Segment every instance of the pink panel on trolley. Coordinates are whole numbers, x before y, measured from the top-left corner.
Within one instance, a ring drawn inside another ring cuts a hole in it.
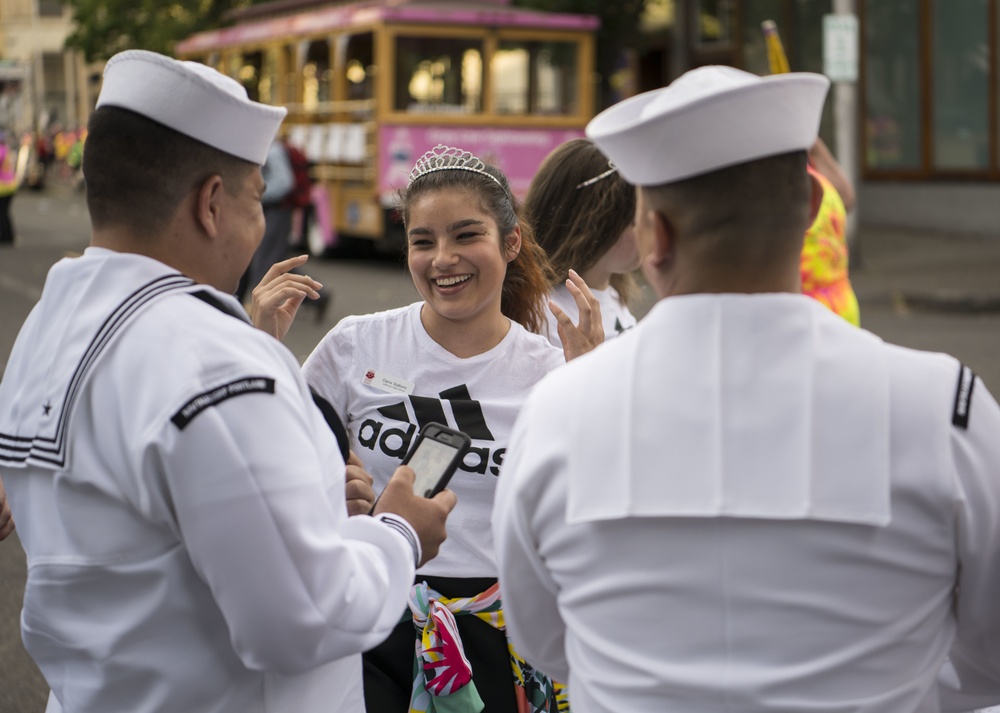
[[[391,200],[397,189],[405,187],[409,173],[417,159],[425,152],[440,144],[461,148],[500,168],[508,178],[517,197],[523,197],[542,159],[553,149],[564,141],[584,136],[581,130],[565,130],[431,126],[404,126],[382,126],[379,130],[379,168],[378,189],[383,201]]]

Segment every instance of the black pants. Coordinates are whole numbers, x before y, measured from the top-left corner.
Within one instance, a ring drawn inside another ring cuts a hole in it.
[[[14,194],[4,196],[0,196],[0,244],[13,244],[14,240],[14,230],[12,221],[10,215],[10,208]]]
[[[410,618],[397,626],[385,642],[363,655],[364,671],[364,690],[367,713],[407,713],[413,681],[415,642],[419,635]],[[484,713],[516,713],[517,709],[513,676],[505,633],[474,616],[462,615],[455,617],[466,655],[470,662],[477,691],[485,704]],[[450,598],[474,596],[488,589],[497,580],[486,578],[450,578],[418,576],[417,581],[426,581],[431,588]]]

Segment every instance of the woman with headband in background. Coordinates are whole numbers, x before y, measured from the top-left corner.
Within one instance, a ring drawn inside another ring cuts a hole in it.
[[[555,274],[549,298],[572,319],[577,317],[574,297],[566,283],[571,268],[579,273],[600,303],[605,337],[610,338],[634,326],[637,322],[630,309],[640,291],[632,272],[640,266],[635,227],[635,188],[626,182],[590,140],[581,138],[567,141],[555,149],[545,158],[529,188],[524,207],[539,244],[547,253]],[[554,345],[560,346],[561,338],[555,317],[550,312],[545,334]]]

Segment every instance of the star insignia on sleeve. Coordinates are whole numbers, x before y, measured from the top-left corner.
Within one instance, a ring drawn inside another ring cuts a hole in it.
[[[48,401],[42,406],[43,410],[44,416],[49,416],[52,408],[52,405],[50,401]]]

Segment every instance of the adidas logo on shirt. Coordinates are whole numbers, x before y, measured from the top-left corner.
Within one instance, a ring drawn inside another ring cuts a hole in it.
[[[480,402],[472,399],[466,385],[462,384],[439,392],[440,399],[413,395],[408,395],[407,400],[377,408],[378,413],[389,421],[368,418],[362,422],[358,435],[358,442],[363,447],[402,460],[419,428],[430,422],[448,424],[469,435],[473,441],[495,441],[494,437],[486,423]],[[458,469],[469,473],[498,475],[506,448],[494,449],[472,445]],[[444,408],[445,403],[450,404],[453,420],[449,420]],[[405,427],[390,426],[390,422],[403,422]]]

